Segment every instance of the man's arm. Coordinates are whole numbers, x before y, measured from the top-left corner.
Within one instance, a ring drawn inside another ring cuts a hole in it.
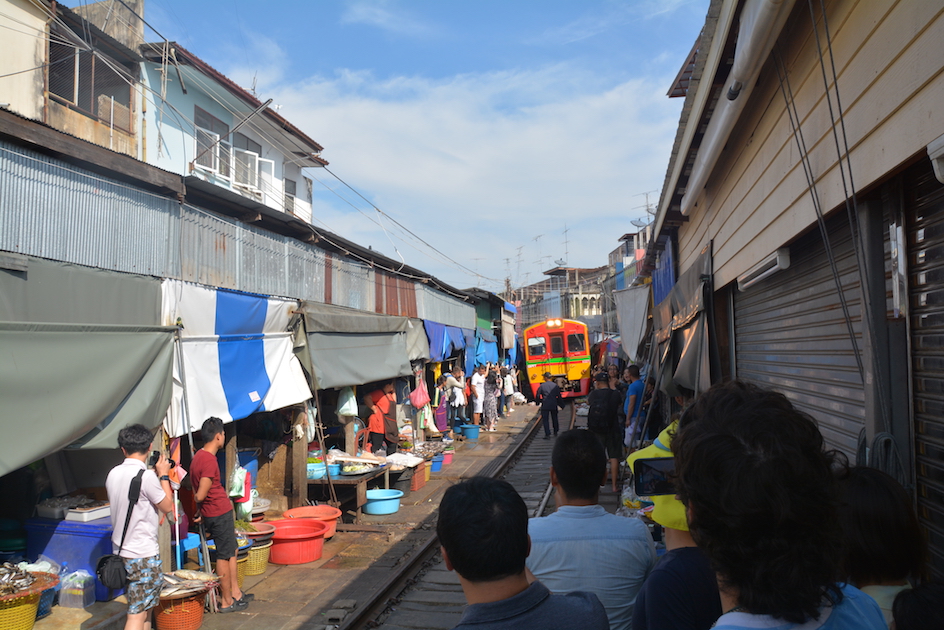
[[[628,427],[632,419],[632,413],[635,409],[636,394],[627,396],[627,403],[625,409],[624,409],[626,417],[626,426]]]
[[[201,503],[205,500],[212,485],[212,478],[208,477],[202,477],[200,480],[197,490],[195,491],[194,498],[197,503]]]
[[[159,510],[165,514],[172,512],[174,507],[172,486],[167,476],[170,470],[170,463],[162,454],[159,459],[154,468],[154,474],[158,477],[161,488],[163,491],[163,498],[154,504]]]

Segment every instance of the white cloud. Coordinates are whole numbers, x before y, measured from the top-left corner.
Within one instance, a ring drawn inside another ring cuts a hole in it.
[[[340,18],[342,23],[371,25],[394,34],[412,36],[427,36],[432,34],[436,31],[432,26],[410,15],[400,7],[394,8],[393,3],[386,0],[359,0],[348,4]]]
[[[220,58],[229,60],[229,64],[224,68],[224,73],[235,82],[246,89],[250,89],[255,85],[256,91],[262,93],[278,85],[284,78],[284,72],[289,60],[287,54],[276,41],[258,33],[247,33],[230,41],[229,45],[222,47]]]
[[[615,83],[577,66],[562,64],[542,68],[460,75],[442,81],[406,76],[378,81],[370,72],[340,70],[334,77],[312,77],[305,82],[279,85],[265,93],[283,106],[281,113],[324,146],[330,168],[386,212],[456,260],[492,278],[503,278],[509,257],[514,281],[538,280],[543,266],[534,262],[541,256],[564,257],[564,226],[569,227],[569,264],[588,267],[603,265],[621,234],[634,230],[628,220],[645,215],[639,193],[658,189],[662,184],[681,104],[664,96],[669,77]],[[398,259],[387,234],[316,182],[315,213],[333,232]],[[424,245],[393,239],[408,263],[459,287],[474,286],[477,279],[423,255]],[[315,171],[316,177],[363,210],[370,207],[326,173]],[[523,246],[520,276],[515,261],[518,246]],[[401,234],[398,229],[385,222],[389,235]],[[498,290],[501,284],[484,282],[485,287]]]

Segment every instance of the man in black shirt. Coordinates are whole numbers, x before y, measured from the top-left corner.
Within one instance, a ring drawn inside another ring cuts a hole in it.
[[[601,372],[594,377],[594,389],[588,396],[589,409],[587,419],[587,426],[590,431],[595,434],[606,450],[610,465],[610,480],[613,492],[618,492],[618,461],[622,456],[622,447],[618,416],[618,410],[623,400],[618,391],[610,388],[608,374]]]
[[[563,407],[563,399],[560,388],[553,380],[550,372],[545,372],[544,375],[545,382],[540,385],[536,393],[536,399],[541,405],[541,416],[545,434],[544,439],[550,438],[549,416],[553,424],[554,435],[557,436],[559,432],[558,410]]]

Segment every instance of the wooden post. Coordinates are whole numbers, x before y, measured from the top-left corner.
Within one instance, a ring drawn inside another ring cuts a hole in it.
[[[221,480],[221,484],[228,495],[229,489],[229,484],[234,469],[238,463],[237,445],[236,436],[236,429],[233,422],[224,425],[225,437],[225,443],[224,447],[225,457],[225,470]]]
[[[308,497],[307,474],[307,444],[304,439],[295,439],[291,444],[291,455],[292,481],[291,494],[289,498],[290,507],[300,507],[307,504]],[[301,434],[304,435],[304,426],[307,422],[307,413],[304,405],[295,407],[293,426],[293,431],[298,435],[296,427],[301,426]]]
[[[348,455],[355,456],[357,455],[357,450],[355,424],[355,420],[354,416],[346,416],[338,415],[339,421],[344,430],[344,436],[345,450]]]

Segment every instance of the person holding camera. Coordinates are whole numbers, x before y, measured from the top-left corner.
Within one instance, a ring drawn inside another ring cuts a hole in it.
[[[241,591],[238,584],[234,511],[231,501],[222,483],[219,466],[216,455],[225,443],[225,434],[222,420],[212,416],[203,423],[200,431],[205,445],[193,455],[190,470],[197,510],[194,523],[203,523],[207,535],[215,541],[217,558],[216,567],[221,589],[221,606],[218,613],[227,613],[245,610],[253,597]]]
[[[135,424],[124,428],[118,433],[118,443],[125,457],[124,461],[109,472],[105,485],[111,508],[112,542],[114,553],[122,558],[127,576],[126,595],[129,606],[124,630],[141,630],[150,626],[149,612],[158,605],[163,582],[158,540],[159,511],[169,515],[173,509],[173,494],[168,475],[172,462],[159,455],[152,471],[147,469],[148,454],[153,437],[151,431],[142,425]],[[140,491],[135,505],[130,505],[129,490],[137,477],[140,484]],[[124,525],[130,509],[130,518],[126,532]]]

